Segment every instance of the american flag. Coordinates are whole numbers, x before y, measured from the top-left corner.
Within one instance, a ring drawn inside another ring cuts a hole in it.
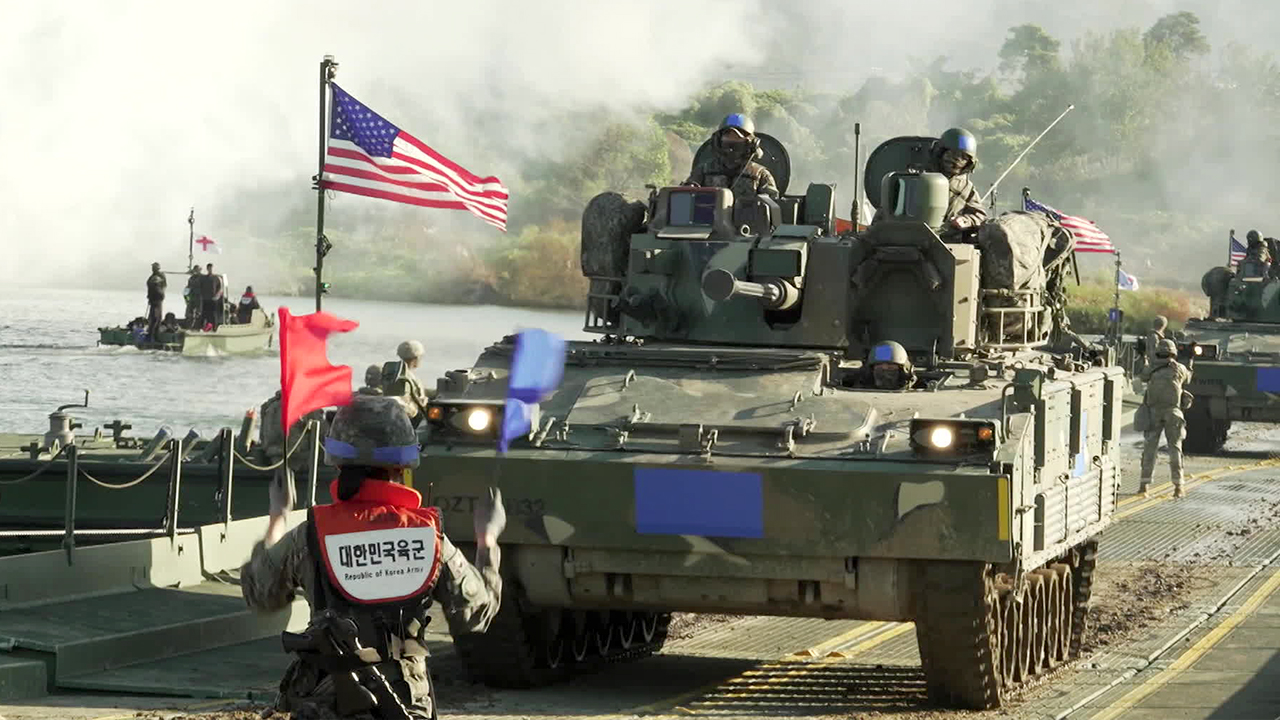
[[[1092,222],[1083,218],[1062,213],[1049,206],[1037,202],[1024,194],[1024,210],[1043,212],[1056,219],[1075,237],[1077,252],[1089,252],[1114,253],[1115,249],[1108,235],[1102,231]]]
[[[1247,251],[1246,246],[1242,244],[1233,236],[1229,238],[1229,265],[1233,267],[1240,263],[1245,258]]]
[[[427,207],[467,210],[500,229],[506,231],[508,196],[507,188],[495,177],[480,178],[450,160],[368,108],[334,83],[330,83],[332,94],[329,140],[321,186],[327,189]]]

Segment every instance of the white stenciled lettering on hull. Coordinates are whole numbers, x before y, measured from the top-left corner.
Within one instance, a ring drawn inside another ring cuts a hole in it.
[[[327,535],[324,539],[324,547],[333,576],[343,591],[353,599],[374,602],[403,597],[419,591],[429,575],[436,555],[436,529],[429,527],[406,527]]]

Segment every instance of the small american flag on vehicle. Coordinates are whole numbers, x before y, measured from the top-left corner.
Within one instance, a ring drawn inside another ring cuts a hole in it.
[[[427,207],[467,210],[505,232],[507,221],[508,190],[496,177],[478,177],[372,111],[334,83],[330,83],[332,91],[329,137],[321,185],[327,189]]]
[[[1245,258],[1247,251],[1246,246],[1242,244],[1233,236],[1229,238],[1229,266],[1234,267],[1237,265]]]
[[[1042,212],[1054,218],[1075,237],[1076,244],[1075,251],[1083,252],[1114,253],[1115,249],[1108,235],[1102,231],[1092,222],[1086,219],[1062,213],[1051,207],[1036,201],[1024,195],[1024,210],[1029,211]]]

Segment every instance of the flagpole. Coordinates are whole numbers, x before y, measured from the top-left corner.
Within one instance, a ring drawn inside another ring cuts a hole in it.
[[[194,234],[194,207],[192,207],[190,211],[188,219],[189,229],[189,248],[188,261],[186,271],[190,273],[190,269],[194,264],[193,256]]]
[[[317,192],[316,253],[316,264],[314,268],[315,280],[315,299],[316,313],[321,311],[324,286],[322,279],[323,261],[331,246],[324,233],[324,209],[325,192],[322,182],[327,145],[327,104],[329,84],[336,74],[338,64],[331,55],[325,55],[320,65],[319,106],[318,171],[314,179],[314,186]]]
[[[1116,266],[1114,299],[1115,317],[1112,324],[1114,337],[1118,343],[1120,336],[1120,317],[1119,313],[1120,303],[1120,281],[1121,265],[1122,265],[1120,252],[1115,249],[1115,268]]]
[[[1228,255],[1228,261],[1226,265],[1228,269],[1232,269],[1232,256],[1233,244],[1232,242],[1235,238],[1234,234],[1235,230],[1230,228],[1229,234]]]

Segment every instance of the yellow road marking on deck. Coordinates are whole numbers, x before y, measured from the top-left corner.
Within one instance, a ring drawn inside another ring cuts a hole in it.
[[[732,678],[718,680],[662,700],[622,710],[606,715],[594,716],[595,720],[630,715],[637,715],[670,709],[670,711],[685,714],[694,714],[694,711],[679,705],[691,698],[699,697],[727,684],[742,680],[740,675]],[[821,653],[858,637],[874,634],[882,628],[893,623],[877,621],[868,621],[806,650],[815,654]],[[893,636],[901,633],[901,629],[895,628],[887,633],[865,640],[849,651],[869,649]],[[784,666],[782,661],[807,653],[803,650],[783,656],[777,660],[757,666],[742,673],[757,673],[771,668]],[[909,622],[904,627],[914,627]]]
[[[1004,476],[999,476],[997,487],[998,497],[998,539],[1002,541],[1009,541],[1010,531],[1010,527],[1009,512],[1010,508],[1009,491],[1009,479]]]
[[[720,687],[736,685],[742,686],[742,691],[719,693],[718,698],[733,699],[750,697],[775,685],[809,674],[815,668],[876,647],[914,628],[914,623],[896,623],[897,626],[880,632],[878,627],[867,632],[877,634],[842,652],[839,658],[822,657],[815,662],[777,661],[766,664],[745,672],[741,675],[703,689],[699,696]],[[850,632],[821,644],[828,648],[837,647]],[[697,714],[697,709],[677,705],[673,710],[685,714]],[[873,622],[866,625],[886,626],[896,624],[887,622]],[[766,675],[760,679],[753,678],[752,675]]]
[[[1114,514],[1112,520],[1119,520],[1172,498],[1172,482],[1166,482],[1150,487],[1155,496],[1145,497],[1138,495],[1133,495],[1117,503],[1117,508],[1126,508]],[[1273,458],[1243,465],[1234,465],[1216,469],[1188,477],[1184,485],[1187,490],[1205,483],[1251,470],[1280,465],[1280,458]],[[1132,507],[1126,507],[1137,503]]]
[[[1093,716],[1090,720],[1112,720],[1118,717],[1167,684],[1175,677],[1190,667],[1214,647],[1280,588],[1280,570],[1276,570],[1249,598],[1243,605],[1208,633],[1166,668],[1148,679],[1101,713]]]

